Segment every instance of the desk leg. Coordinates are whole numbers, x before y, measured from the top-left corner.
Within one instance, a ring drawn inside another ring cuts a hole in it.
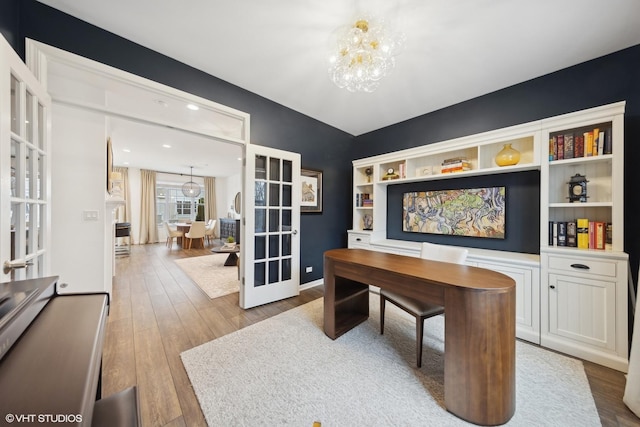
[[[337,270],[332,262],[325,259],[324,266],[324,333],[334,340],[369,318],[369,286],[344,276],[360,277],[341,265]]]
[[[474,292],[467,289],[448,288],[445,293],[445,405],[448,411],[467,421],[482,425],[500,425],[510,420],[515,411],[515,288],[508,292]]]

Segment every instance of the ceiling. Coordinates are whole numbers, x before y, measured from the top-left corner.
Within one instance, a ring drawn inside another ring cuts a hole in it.
[[[297,111],[356,136],[497,90],[640,43],[640,0],[546,0],[530,1],[496,0],[375,0],[361,1],[329,0],[245,0],[241,1],[197,0],[182,2],[163,0],[39,0],[41,2]],[[329,80],[327,69],[330,36],[336,28],[354,22],[360,11],[385,18],[388,25],[404,33],[406,42],[402,52],[397,56],[395,69],[374,93],[353,93],[338,88]]]

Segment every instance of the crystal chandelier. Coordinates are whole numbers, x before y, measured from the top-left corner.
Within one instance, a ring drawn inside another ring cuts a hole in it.
[[[199,196],[201,192],[201,190],[200,185],[194,182],[193,179],[193,166],[191,166],[191,176],[190,181],[185,183],[182,187],[182,191],[185,197],[195,198]]]
[[[352,92],[373,92],[379,85],[380,80],[391,72],[395,65],[395,58],[404,40],[404,36],[400,34],[393,34],[380,22],[363,18],[356,20],[354,25],[338,29],[336,33],[336,45],[332,46],[333,52],[329,59],[330,64],[329,71],[330,78],[338,87],[347,89]]]

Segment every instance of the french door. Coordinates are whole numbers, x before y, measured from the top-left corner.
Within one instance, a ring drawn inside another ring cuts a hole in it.
[[[243,197],[241,243],[240,247],[242,272],[240,291],[240,306],[245,309],[298,295],[300,282],[300,244],[299,235],[301,190],[300,181],[300,154],[255,145],[247,143],[243,179]]]
[[[49,140],[51,98],[4,38],[0,36],[0,264],[0,282],[41,277],[49,275],[49,223],[50,177]]]

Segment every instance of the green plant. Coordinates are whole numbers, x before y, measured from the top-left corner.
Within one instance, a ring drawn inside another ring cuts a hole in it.
[[[228,243],[233,243],[235,242],[235,238],[232,236],[228,236],[227,239],[226,239]]]

